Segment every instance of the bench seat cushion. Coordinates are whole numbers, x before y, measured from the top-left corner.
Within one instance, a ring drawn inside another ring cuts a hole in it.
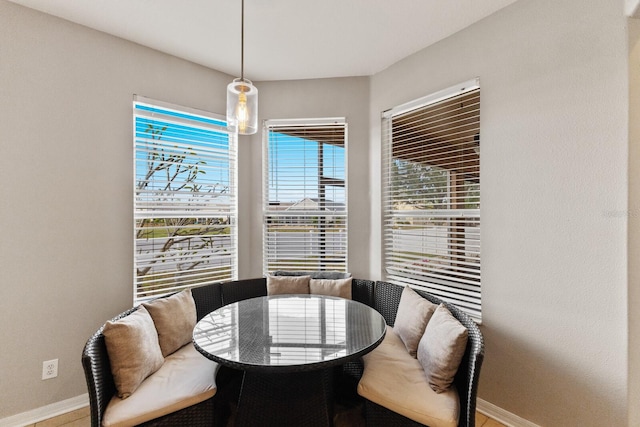
[[[364,363],[364,373],[358,385],[358,394],[370,401],[415,421],[433,427],[457,427],[460,405],[457,391],[454,386],[447,391],[439,394],[432,390],[420,362],[409,354],[403,342],[389,325],[384,340],[377,348],[363,357]]]
[[[219,365],[200,354],[190,342],[166,358],[161,368],[143,381],[137,390],[126,399],[121,399],[115,395],[110,401],[104,413],[103,426],[115,426],[119,427],[136,425],[177,411],[206,400],[214,396],[216,392],[215,378]]]

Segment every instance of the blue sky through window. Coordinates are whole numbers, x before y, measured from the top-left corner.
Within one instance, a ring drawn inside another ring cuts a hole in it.
[[[269,200],[270,204],[279,203],[294,203],[308,198],[313,199],[318,199],[319,171],[319,142],[313,140],[301,138],[269,130],[268,166],[269,180]],[[324,162],[323,172],[324,177],[345,181],[345,147],[324,143],[322,149]],[[326,186],[326,199],[335,202],[345,204],[345,187],[332,186]]]
[[[200,171],[197,183],[202,186],[200,191],[204,192],[231,186],[231,177],[229,172],[230,150],[229,134],[213,128],[226,126],[226,122],[202,116],[136,103],[135,130],[136,158],[135,156],[136,186],[140,188],[149,173],[150,163],[150,152],[162,155],[165,159],[174,156],[183,156],[182,165],[197,165]],[[166,171],[156,171],[146,186],[146,190],[159,190],[166,187],[169,180],[178,183],[185,180],[188,172],[184,172],[175,177],[167,175]]]

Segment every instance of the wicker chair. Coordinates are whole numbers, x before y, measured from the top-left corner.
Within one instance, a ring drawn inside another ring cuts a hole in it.
[[[87,341],[82,354],[82,363],[87,383],[90,403],[91,423],[92,427],[98,427],[102,425],[104,412],[109,402],[116,392],[115,386],[103,334],[103,326]],[[202,402],[142,424],[146,426],[207,426],[222,425],[225,410],[217,407],[217,394],[211,398]],[[195,302],[198,320],[206,314],[222,305],[221,293],[219,283],[192,289],[192,295]],[[127,316],[137,310],[136,306],[120,314],[111,320],[117,320]]]
[[[468,315],[452,305],[445,302],[447,308],[455,318],[467,328],[469,333],[467,347],[454,381],[460,397],[460,413],[458,427],[475,427],[475,421],[476,401],[480,370],[484,356],[484,345],[482,335],[477,325]],[[383,282],[376,282],[374,294],[374,308],[382,314],[389,326],[394,325],[403,287],[394,284]],[[367,400],[365,404],[365,414],[367,426],[378,426],[391,427],[400,426],[413,427],[422,425],[390,410]],[[443,301],[426,292],[417,290],[421,296],[436,304],[442,303]]]

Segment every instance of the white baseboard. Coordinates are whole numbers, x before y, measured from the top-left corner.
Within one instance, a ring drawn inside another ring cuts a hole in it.
[[[11,416],[6,418],[0,419],[0,427],[21,427],[32,424],[50,418],[82,408],[89,405],[89,399],[88,394],[85,394],[38,408],[22,413]]]
[[[488,402],[478,398],[476,404],[477,411],[503,424],[508,427],[541,427],[537,425]]]

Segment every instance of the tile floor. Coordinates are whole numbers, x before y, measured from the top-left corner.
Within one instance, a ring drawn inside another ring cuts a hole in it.
[[[60,426],[71,427],[90,427],[91,425],[89,406],[77,410],[63,414],[53,418],[42,421],[24,427],[56,427]]]
[[[91,427],[89,409],[90,408],[86,407],[59,416],[24,427],[57,427],[61,426],[70,427]],[[507,427],[502,424],[478,412],[476,414],[476,427]]]
[[[476,412],[476,427],[506,427],[505,425],[478,412]]]

